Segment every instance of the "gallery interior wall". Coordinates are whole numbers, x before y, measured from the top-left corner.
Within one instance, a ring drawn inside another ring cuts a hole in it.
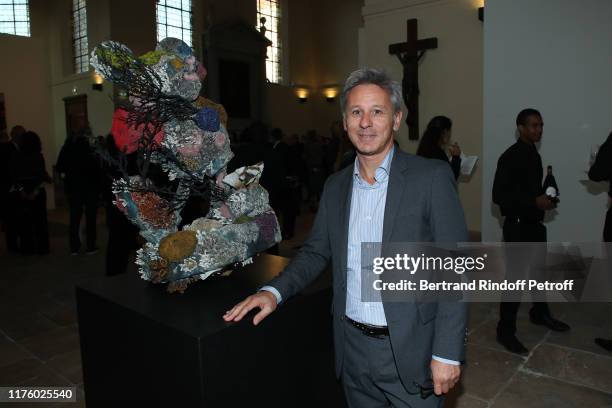
[[[388,44],[406,41],[406,19],[418,18],[418,38],[438,37],[438,48],[427,52],[419,66],[419,81],[420,93],[419,102],[421,135],[431,117],[444,114],[453,120],[453,137],[460,145],[465,154],[482,156],[482,61],[483,24],[478,19],[477,9],[482,5],[482,1],[472,0],[366,0],[363,10],[364,26],[362,33],[363,48],[361,57],[366,65],[385,69],[397,80],[402,80],[402,66],[396,57],[388,54]],[[482,167],[480,163],[470,179],[460,179],[459,190],[469,229],[473,231],[481,231]],[[404,123],[399,132],[398,140],[403,149],[414,153],[419,142],[409,141],[407,127]]]
[[[8,127],[20,123],[40,133],[49,172],[66,137],[64,98],[79,95],[87,95],[89,120],[94,135],[105,135],[110,129],[113,110],[111,83],[104,83],[102,92],[91,90],[92,72],[75,74],[72,65],[71,14],[71,0],[30,0],[32,38],[0,35],[0,51],[4,57],[1,66],[0,90],[5,93]],[[357,31],[361,25],[361,8],[364,0],[340,0],[336,2],[321,0],[284,0],[288,13],[286,45],[289,49],[287,61],[289,80],[285,85],[270,84],[266,86],[264,120],[288,133],[302,133],[311,128],[327,135],[331,121],[339,118],[338,104],[326,102],[320,88],[322,84],[340,84],[349,72],[357,67]],[[95,0],[87,3],[89,48],[107,39],[123,42],[138,54],[148,51],[155,46],[155,12],[151,0]],[[254,24],[256,17],[256,0],[193,0],[194,48],[197,56],[201,55],[201,39],[207,25],[238,17]],[[300,105],[291,84],[304,84],[312,90],[308,103]],[[48,195],[50,209],[55,205],[51,190]]]
[[[266,98],[265,121],[281,128],[288,133],[302,133],[306,130],[313,129],[323,135],[329,134],[330,122],[341,119],[338,98],[331,102],[326,101],[323,91],[326,85],[335,85],[341,87],[348,74],[358,68],[357,57],[358,51],[357,32],[362,25],[361,8],[364,0],[290,0],[286,2],[288,8],[289,74],[289,83],[308,86],[310,93],[307,103],[299,103],[292,87],[268,84]]]
[[[48,59],[46,19],[44,4],[40,3],[43,7],[34,8],[31,12],[31,38],[0,34],[0,54],[2,58],[0,65],[0,92],[4,93],[6,112],[7,128],[9,132],[14,125],[23,125],[26,129],[34,131],[40,136],[47,170],[51,174],[55,151],[53,143],[49,138],[52,133],[52,119],[49,107],[50,98]],[[47,187],[47,199],[49,204],[53,204],[54,200],[53,189]]]
[[[544,136],[539,148],[544,167],[552,164],[561,195],[559,209],[546,218],[549,241],[601,242],[604,217],[608,198],[606,185],[586,181],[586,171],[592,145],[601,144],[612,130],[612,117],[610,110],[612,51],[610,40],[612,36],[612,2],[604,0],[586,0],[578,2],[571,0],[487,0],[485,11],[484,74],[484,177],[482,203],[483,213],[483,239],[498,242],[501,238],[500,218],[497,207],[491,204],[491,191],[497,159],[503,151],[515,141],[515,117],[522,108],[532,107],[541,111],[544,122]]]
[[[112,100],[113,90],[112,84],[104,82],[102,91],[92,90],[93,76],[91,71],[78,74],[74,73],[72,46],[72,30],[71,21],[65,17],[70,15],[72,2],[68,0],[57,0],[48,3],[46,12],[47,18],[47,42],[49,49],[49,68],[51,72],[51,104],[53,123],[52,141],[55,152],[54,162],[67,136],[64,99],[79,95],[87,95],[87,102],[88,118],[93,135],[105,135],[109,132],[114,108]],[[89,47],[111,38],[111,0],[100,0],[87,3],[88,35]],[[31,1],[31,9],[38,7],[41,0]]]

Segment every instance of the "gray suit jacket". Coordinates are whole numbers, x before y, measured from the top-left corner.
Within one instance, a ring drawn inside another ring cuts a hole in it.
[[[455,180],[448,165],[438,160],[426,159],[395,150],[391,165],[383,225],[383,242],[467,242],[467,231],[463,211],[457,195]],[[332,306],[335,348],[336,374],[340,377],[344,350],[344,328],[342,321],[345,314],[347,265],[348,230],[353,182],[353,166],[350,166],[329,177],[325,185],[311,234],[299,253],[278,277],[268,284],[275,287],[285,299],[299,292],[315,279],[331,259],[333,270],[333,302]],[[429,365],[432,354],[451,360],[464,361],[464,342],[467,317],[467,303],[433,303],[383,302],[391,342],[399,374],[404,385],[409,388],[416,382],[420,384],[431,376]]]

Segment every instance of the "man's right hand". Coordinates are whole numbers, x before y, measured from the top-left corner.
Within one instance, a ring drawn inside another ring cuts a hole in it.
[[[537,208],[544,211],[552,209],[555,207],[555,203],[545,194],[539,195],[541,196],[536,197],[536,204]]]
[[[244,300],[236,305],[224,314],[223,319],[228,322],[234,321],[235,322],[239,321],[250,311],[255,308],[259,308],[260,310],[255,316],[252,324],[257,325],[277,308],[277,300],[273,293],[265,290],[262,290],[248,297]]]

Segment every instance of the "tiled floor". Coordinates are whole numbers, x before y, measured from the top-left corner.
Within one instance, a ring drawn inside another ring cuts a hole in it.
[[[471,308],[467,352],[468,362],[461,382],[448,398],[446,407],[468,408],[595,407],[612,407],[612,354],[602,350],[593,343],[593,337],[612,337],[612,304],[552,305],[553,311],[572,326],[570,333],[554,333],[529,323],[527,317],[528,305],[521,307],[518,336],[532,352],[526,358],[505,352],[495,341],[495,329],[497,308],[496,304],[474,304]],[[75,283],[103,274],[105,228],[101,218],[99,232],[101,251],[94,255],[70,256],[67,246],[67,217],[64,211],[51,211],[50,216],[52,255],[23,257],[7,254],[1,239],[0,258],[0,386],[30,385],[47,386],[71,385],[78,388],[78,402],[64,405],[52,404],[47,406],[85,407],[75,303],[73,291]],[[307,211],[298,221],[299,232],[295,239],[281,244],[281,255],[291,256],[305,236],[312,217]],[[41,408],[44,404],[12,404],[22,408],[29,406]]]

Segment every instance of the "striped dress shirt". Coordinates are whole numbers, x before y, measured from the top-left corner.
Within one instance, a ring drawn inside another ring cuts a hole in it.
[[[360,176],[358,158],[355,159],[348,236],[347,263],[347,277],[346,316],[358,322],[379,326],[387,326],[387,324],[382,301],[370,302],[362,302],[361,289],[361,242],[381,243],[388,183],[395,146],[393,146],[375,172],[375,184],[370,184]],[[260,289],[272,292],[280,305],[282,298],[276,287],[265,286]],[[433,354],[432,358],[441,362],[458,366],[461,362],[442,358]],[[366,273],[371,273],[371,269],[366,267]]]
[[[362,178],[359,173],[359,160],[355,160],[353,175],[353,185],[348,236],[346,316],[356,321],[367,324],[379,326],[387,326],[387,324],[382,301],[372,302],[361,301],[361,246],[362,242],[382,243],[382,238],[385,207],[391,163],[395,146],[387,154],[375,173],[375,182],[371,185]],[[460,362],[433,355],[432,358],[441,362],[459,366]],[[371,267],[365,266],[365,273],[371,273]]]
[[[382,242],[384,214],[391,163],[395,147],[393,147],[385,157],[375,172],[375,182],[371,185],[360,176],[358,158],[354,162],[353,183],[348,234],[347,267],[347,279],[346,316],[358,322],[379,326],[387,326],[382,302],[363,302],[361,294],[361,242]]]

